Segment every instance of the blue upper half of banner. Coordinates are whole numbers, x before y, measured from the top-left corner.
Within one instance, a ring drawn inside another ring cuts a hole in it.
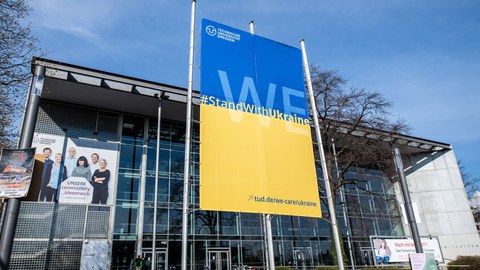
[[[286,115],[308,119],[308,112],[306,104],[304,80],[302,68],[302,55],[300,49],[280,43],[243,31],[205,19],[202,19],[201,55],[201,104],[219,106],[239,110],[254,113],[272,116],[271,112],[276,111]]]

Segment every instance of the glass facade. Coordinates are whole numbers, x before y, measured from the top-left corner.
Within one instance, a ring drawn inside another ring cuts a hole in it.
[[[181,269],[181,244],[185,127],[184,123],[162,118],[159,133],[157,123],[158,119],[112,112],[106,113],[92,109],[67,106],[42,102],[36,131],[45,133],[65,136],[69,138],[88,138],[119,143],[117,178],[114,193],[114,205],[101,208],[85,209],[86,213],[107,214],[108,232],[104,239],[110,244],[109,265],[110,269],[130,269],[131,260],[136,256],[139,243],[137,239],[139,232],[143,232],[141,252],[149,266],[153,255],[158,269]],[[188,236],[188,269],[232,270],[246,267],[263,268],[267,264],[262,214],[209,211],[200,210],[198,197],[199,185],[199,128],[194,125],[191,158],[190,206]],[[352,245],[354,261],[358,265],[372,264],[370,235],[403,235],[400,215],[392,187],[380,171],[359,169],[349,173],[348,177],[362,179],[358,184],[345,187],[346,203],[337,207],[338,219],[346,251],[348,242]],[[275,215],[272,219],[272,230],[276,266],[288,266],[305,269],[321,265],[333,265],[330,224],[326,220],[304,217]],[[73,115],[83,109],[82,119],[88,123],[85,112],[90,112],[93,124],[81,127],[74,121],[62,119],[61,114]],[[161,134],[158,167],[157,224],[154,224],[154,215],[157,142],[157,133]],[[68,237],[46,235],[44,241],[48,243],[49,239],[71,241]],[[81,232],[76,243],[82,246],[82,242],[91,238]],[[345,212],[351,237],[346,238],[346,224],[342,217]],[[152,251],[152,242],[154,225],[156,229],[156,249]],[[144,205],[143,220],[139,220],[141,201]],[[58,226],[68,226],[69,220],[64,218]],[[99,130],[107,122],[110,128]],[[57,205],[54,203],[32,203],[34,204]],[[55,268],[47,261],[51,269],[65,269],[69,268]],[[140,197],[144,185],[144,199]],[[59,211],[55,206],[50,211]],[[17,248],[20,241],[16,236]],[[327,208],[323,207],[324,216]],[[81,262],[82,258],[75,260]]]
[[[198,129],[196,125],[193,130],[190,202],[191,212],[189,220],[189,262],[192,269],[203,269],[208,266],[212,269],[239,269],[245,265],[257,268],[266,266],[266,256],[262,215],[258,214],[210,211],[199,210],[198,202]],[[143,247],[150,252],[153,228],[156,140],[157,132],[156,119],[146,119],[124,116],[120,157],[119,173],[124,180],[119,179],[116,204],[115,223],[113,247],[113,262],[129,262],[135,254],[135,240],[138,223],[137,216],[139,201],[138,191],[139,187],[142,148],[146,146],[147,163],[146,178],[145,211],[143,222]],[[185,125],[177,123],[162,119],[160,134],[160,157],[159,164],[157,226],[157,246],[166,257],[163,261],[169,269],[180,267],[184,156]],[[385,180],[381,172],[372,170],[359,170],[348,175],[352,178],[362,177],[360,186],[347,186],[345,191],[347,200],[347,216],[351,229],[351,241],[355,248],[354,258],[357,264],[370,264],[362,250],[370,255],[370,235],[399,235],[403,233],[399,223],[401,220],[391,188]],[[323,219],[279,215],[272,218],[272,229],[275,254],[275,262],[277,266],[310,267],[333,264],[332,251],[332,243],[329,223]],[[346,235],[346,228],[344,220],[339,218],[342,235]],[[123,265],[111,264],[113,269],[122,269]],[[338,207],[339,216],[343,215],[344,208]],[[131,252],[125,253],[122,247],[126,247]],[[344,244],[350,239],[344,238]]]
[[[346,179],[356,179],[355,184],[350,184],[345,186],[345,205],[344,212],[339,212],[347,215],[353,247],[353,256],[356,262],[360,265],[370,265],[374,264],[373,257],[370,246],[370,235],[385,236],[404,236],[401,215],[393,189],[393,184],[385,177],[381,171],[373,170],[357,169],[351,171],[347,174]],[[344,232],[341,234],[346,235],[345,228],[345,224],[343,224]]]

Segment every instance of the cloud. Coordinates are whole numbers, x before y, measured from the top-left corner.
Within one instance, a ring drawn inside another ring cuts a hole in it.
[[[115,21],[114,3],[107,1],[72,1],[50,0],[34,1],[32,5],[33,10],[30,18],[32,21],[33,27],[40,28],[47,32],[56,31],[61,32],[66,35],[86,41],[104,51],[109,51],[111,47],[108,42],[103,36],[104,31],[107,31]]]

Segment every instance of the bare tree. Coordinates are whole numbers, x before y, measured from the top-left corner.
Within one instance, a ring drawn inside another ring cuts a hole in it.
[[[16,135],[16,126],[11,124],[19,119],[22,111],[23,102],[27,88],[28,79],[30,75],[30,62],[33,56],[40,51],[36,47],[36,38],[32,35],[29,26],[22,25],[22,20],[28,15],[30,8],[26,0],[1,0],[0,3],[0,148],[12,145]]]
[[[352,170],[361,168],[381,170],[390,178],[396,175],[393,161],[392,150],[389,140],[390,135],[408,133],[408,127],[403,120],[393,120],[390,111],[392,104],[381,93],[360,88],[347,87],[347,81],[336,72],[329,70],[324,71],[316,66],[311,66],[312,82],[320,124],[328,173],[333,201],[336,204],[340,203],[340,195],[344,186],[353,185],[368,192],[373,192],[365,189],[365,183],[369,180],[359,174],[352,178]],[[321,200],[327,206],[327,198],[323,196],[325,187],[321,184]],[[330,216],[326,213],[323,218],[330,220]]]
[[[333,71],[323,71],[315,66],[311,66],[312,81],[317,107],[325,154],[332,191],[335,202],[341,187],[346,184],[356,184],[360,179],[350,179],[344,176],[351,168],[370,168],[382,170],[391,176],[395,174],[395,169],[388,137],[392,135],[408,133],[408,126],[400,119],[392,121],[389,110],[392,105],[380,92],[356,88],[346,89],[346,80]],[[335,158],[338,163],[338,174],[336,169]],[[337,150],[334,156],[333,146]]]
[[[465,190],[470,201],[470,205],[474,219],[477,224],[480,223],[480,177],[474,177],[469,173],[467,172],[465,167],[461,163],[459,160],[458,164],[463,182],[464,184]]]
[[[468,198],[470,199],[475,192],[476,191],[480,191],[480,177],[474,177],[469,173],[468,173],[466,168],[463,165],[461,161],[460,162],[459,160],[458,165],[460,172]]]

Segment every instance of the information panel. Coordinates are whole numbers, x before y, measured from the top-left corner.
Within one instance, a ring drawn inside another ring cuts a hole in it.
[[[374,256],[376,265],[395,263],[408,262],[410,254],[416,253],[415,245],[413,239],[407,238],[400,238],[376,236],[370,236],[372,245],[372,249]],[[435,260],[442,263],[444,260],[440,245],[437,237],[421,237],[422,248],[424,253],[429,254],[433,254]]]
[[[200,125],[200,208],[206,210],[234,211],[320,217],[321,213],[308,113],[306,102],[301,51],[295,48],[236,29],[204,19],[202,23]]]

